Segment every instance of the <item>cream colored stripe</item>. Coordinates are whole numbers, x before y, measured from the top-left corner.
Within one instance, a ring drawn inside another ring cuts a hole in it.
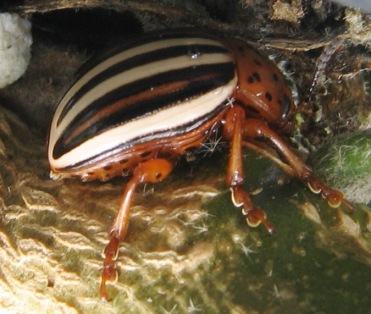
[[[85,142],[62,156],[56,160],[53,159],[51,154],[54,144],[49,147],[49,159],[52,167],[62,169],[71,165],[81,162],[105,151],[111,150],[123,143],[130,143],[131,140],[140,137],[163,130],[171,129],[175,130],[180,127],[210,113],[227,100],[229,96],[233,93],[237,83],[237,79],[235,77],[230,83],[193,100],[182,103],[169,109],[157,112],[137,121],[134,121],[109,130]]]
[[[157,50],[159,49],[182,45],[205,45],[205,44],[223,47],[223,44],[217,41],[211,39],[207,39],[195,37],[193,38],[169,39],[152,42],[129,49],[117,54],[106,60],[100,63],[94,67],[80,78],[68,91],[63,98],[58,106],[55,117],[59,117],[62,111],[66,104],[81,87],[97,75],[117,63],[122,62],[134,56]],[[90,103],[85,103],[85,108],[88,104]],[[133,69],[134,72],[137,69]]]
[[[138,80],[149,77],[156,74],[165,73],[169,71],[188,67],[208,64],[232,62],[230,55],[224,54],[205,54],[195,60],[187,56],[182,56],[169,59],[164,62],[163,60],[137,67],[121,73],[104,81],[90,90],[81,97],[74,106],[67,114],[58,126],[58,129],[64,130],[74,118],[78,114],[96,100],[115,89]]]

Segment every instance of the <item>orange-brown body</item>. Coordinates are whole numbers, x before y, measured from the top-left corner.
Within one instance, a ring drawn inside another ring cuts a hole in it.
[[[229,159],[226,175],[226,185],[231,189],[233,205],[240,208],[249,226],[263,224],[270,234],[274,231],[263,210],[254,205],[242,187],[244,180],[242,153],[244,146],[263,140],[271,145],[282,157],[281,165],[292,175],[308,183],[312,190],[323,195],[331,206],[338,206],[342,203],[352,208],[339,191],[333,190],[312,176],[312,171],[287,145],[276,130],[290,130],[294,113],[294,105],[283,75],[274,64],[243,42],[238,40],[220,41],[209,35],[191,31],[178,33],[172,32],[150,36],[127,45],[97,64],[80,77],[66,94],[57,108],[52,124],[49,140],[49,160],[54,178],[76,176],[86,180],[106,180],[116,176],[131,175],[123,193],[118,214],[109,233],[110,241],[104,251],[104,262],[100,292],[102,298],[107,299],[106,282],[116,278],[115,260],[118,254],[120,242],[124,240],[127,230],[133,193],[139,184],[160,182],[167,177],[172,170],[178,158],[199,147],[219,129],[223,138],[230,143]]]

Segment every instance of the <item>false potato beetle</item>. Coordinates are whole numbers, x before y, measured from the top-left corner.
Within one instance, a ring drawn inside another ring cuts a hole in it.
[[[342,193],[329,187],[312,175],[312,170],[289,147],[275,130],[290,130],[294,111],[294,105],[283,75],[272,61],[262,56],[244,42],[236,39],[220,40],[211,35],[194,31],[171,31],[146,36],[126,44],[100,58],[76,80],[62,98],[56,109],[51,125],[48,143],[48,156],[52,178],[80,177],[83,181],[98,179],[107,180],[116,176],[131,175],[122,196],[118,213],[109,233],[110,240],[104,251],[104,263],[101,277],[100,296],[107,299],[106,282],[117,278],[115,262],[121,244],[127,232],[130,208],[134,192],[140,184],[160,182],[166,178],[173,169],[178,158],[199,147],[217,130],[221,130],[221,136],[230,143],[229,159],[226,174],[226,184],[230,188],[233,204],[241,210],[249,226],[263,224],[269,233],[273,233],[273,227],[267,219],[265,212],[252,203],[248,194],[243,189],[244,176],[241,152],[246,144],[262,140],[270,143],[280,155],[286,170],[299,179],[307,182],[313,192],[322,194],[331,206],[337,207],[342,203],[352,210],[352,205],[343,197]]]

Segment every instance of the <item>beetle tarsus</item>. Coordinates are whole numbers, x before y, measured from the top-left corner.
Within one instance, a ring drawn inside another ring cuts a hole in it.
[[[103,268],[101,276],[100,295],[101,299],[107,301],[107,297],[106,284],[107,281],[116,281],[118,276],[115,262],[117,258],[119,248],[120,240],[114,236],[107,245],[104,250],[103,255],[104,257]]]
[[[352,212],[354,211],[354,207],[353,206],[348,200],[344,198],[344,196],[342,192],[335,189],[333,189],[326,185],[325,183],[318,179],[314,177],[309,177],[308,180],[308,185],[310,189],[313,193],[317,194],[321,193],[322,196],[327,200],[329,205],[332,207],[336,208],[340,206],[342,204],[345,206]]]
[[[242,213],[246,219],[247,224],[251,227],[257,227],[262,224],[270,235],[274,234],[274,229],[272,224],[267,220],[267,216],[265,212],[256,206],[252,203],[250,198],[246,192],[240,187],[232,187],[231,190],[231,195],[233,203],[237,207],[242,207]]]

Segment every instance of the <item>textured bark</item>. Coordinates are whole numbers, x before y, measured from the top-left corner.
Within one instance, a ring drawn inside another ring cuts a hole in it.
[[[202,27],[217,34],[241,36],[261,46],[283,65],[301,99],[307,96],[321,49],[334,38],[346,35],[343,46],[334,52],[311,97],[322,113],[315,125],[313,117],[304,115],[303,131],[314,146],[330,141],[329,153],[333,155],[341,145],[356,146],[358,141],[333,142],[332,137],[337,134],[363,130],[369,127],[369,85],[370,56],[366,34],[370,27],[369,18],[356,11],[339,11],[333,4],[310,10],[307,6],[297,19],[277,20],[277,1],[189,1],[185,7],[184,1],[62,1],[30,1],[23,5],[9,4],[1,9],[20,13],[34,20],[35,35],[31,65],[24,78],[0,92],[0,311],[22,313],[26,308],[29,313],[188,313],[283,313],[368,311],[371,305],[369,297],[370,284],[367,275],[371,267],[370,214],[366,204],[356,204],[356,214],[349,215],[341,209],[333,209],[298,182],[287,183],[287,176],[269,161],[248,153],[245,158],[247,191],[263,190],[252,197],[255,204],[267,211],[270,220],[276,228],[276,234],[269,238],[262,228],[251,229],[246,226],[239,211],[234,208],[224,182],[227,148],[223,147],[212,156],[205,150],[205,157],[190,164],[181,163],[168,180],[160,184],[146,186],[136,192],[127,239],[121,248],[118,260],[119,281],[107,287],[113,302],[105,303],[98,299],[99,278],[102,265],[101,253],[108,240],[107,233],[115,216],[120,196],[126,179],[120,178],[107,182],[82,183],[77,180],[53,181],[49,178],[45,149],[46,133],[53,107],[63,93],[77,68],[91,54],[107,43],[96,33],[98,44],[93,45],[91,38],[82,44],[70,38],[69,19],[61,29],[59,23],[44,22],[48,15],[69,8],[68,15],[80,14],[82,8],[97,9],[112,10],[125,16],[138,33],[161,28],[184,26]],[[313,165],[315,170],[329,177],[328,168],[321,151]],[[361,135],[364,150],[369,150],[370,133],[366,132]],[[346,167],[353,169],[354,163],[331,163],[335,169]],[[334,14],[339,14],[338,25],[326,24]],[[354,188],[356,178],[348,171],[346,177]],[[317,28],[322,24],[332,31],[328,36]],[[3,106],[16,110],[21,118],[9,113]],[[300,2],[292,0],[292,4],[299,13]],[[348,197],[355,201],[353,190],[348,190]],[[134,29],[127,28],[126,35]]]

